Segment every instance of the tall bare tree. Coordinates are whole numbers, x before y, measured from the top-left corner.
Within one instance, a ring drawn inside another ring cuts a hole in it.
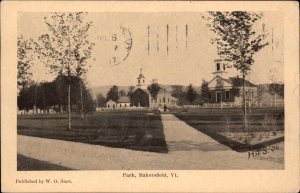
[[[244,122],[244,129],[248,128],[247,125],[246,109],[245,86],[245,80],[246,76],[250,73],[252,66],[254,63],[253,55],[269,44],[266,40],[267,35],[264,29],[264,24],[262,24],[262,31],[255,30],[254,25],[256,22],[262,18],[262,14],[252,12],[238,11],[231,12],[208,12],[208,16],[203,16],[208,22],[207,26],[218,36],[212,39],[210,43],[216,44],[217,48],[218,55],[224,60],[227,68],[235,67],[241,74],[243,78],[243,100]]]
[[[91,56],[91,52],[93,45],[88,39],[88,31],[93,22],[88,22],[84,20],[84,16],[88,13],[78,12],[67,13],[65,12],[54,12],[48,17],[44,17],[45,21],[44,21],[48,28],[49,32],[45,34],[41,35],[36,43],[36,51],[39,55],[39,59],[49,68],[51,73],[67,76],[69,80],[68,87],[68,130],[72,129],[71,128],[71,107],[70,103],[71,97],[71,76],[79,76],[79,77],[87,71],[87,61]]]
[[[80,82],[80,93],[81,113],[81,117],[84,118],[84,109],[83,93],[84,75],[85,75],[87,71],[87,67],[89,67],[91,66],[87,64],[88,59],[92,58],[91,57],[91,53],[92,49],[95,44],[91,42],[85,38],[83,37],[82,38],[78,38],[77,47],[76,45],[75,53],[75,57],[77,62],[76,75],[81,81]],[[85,36],[86,37],[87,37],[86,33],[87,33],[88,28],[85,28],[86,31],[81,35],[86,35]]]
[[[20,90],[25,88],[27,84],[31,82],[32,80],[32,74],[31,69],[33,57],[32,59],[32,50],[33,52],[32,45],[32,41],[28,40],[24,40],[23,36],[21,36],[17,38],[17,56],[18,60],[17,69],[17,76],[18,92],[20,92]]]
[[[17,78],[18,94],[20,94],[21,90],[28,89],[26,88],[33,85],[34,87],[33,91],[32,96],[34,100],[34,106],[33,104],[34,113],[37,112],[36,106],[37,100],[37,82],[32,81],[32,73],[31,68],[33,64],[33,57],[34,51],[33,46],[33,42],[30,38],[30,40],[26,40],[21,36],[17,38],[17,56],[18,60],[17,69]],[[22,92],[23,96],[24,92]],[[18,99],[22,99],[22,96],[21,98]]]
[[[222,79],[220,78],[218,78],[217,81],[217,87],[220,91],[220,108],[223,109],[223,88],[224,84]]]

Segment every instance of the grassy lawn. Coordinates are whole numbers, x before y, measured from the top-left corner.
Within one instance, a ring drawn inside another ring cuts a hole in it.
[[[31,158],[26,157],[22,155],[18,154],[17,157],[17,170],[20,171],[30,171],[34,170],[32,169],[33,167],[35,171],[36,170],[71,170],[71,169],[66,167],[54,164],[53,164],[43,161],[38,160]]]
[[[243,113],[241,109],[190,109],[186,111],[178,111],[174,113],[174,115],[199,131],[204,133],[223,144],[228,146],[234,150],[241,152],[264,147],[264,146],[273,144],[284,140],[284,114],[283,109],[253,109],[250,115],[248,113],[248,130],[251,135],[250,139],[245,137],[247,133],[243,128]]]
[[[88,115],[82,120],[78,114],[72,115],[72,126],[73,130],[69,131],[66,131],[67,125],[67,114],[38,115],[18,116],[18,134],[32,136],[71,141],[108,146],[113,147],[118,147],[146,151],[165,153],[168,152],[163,130],[163,128],[160,115],[150,111],[125,111],[121,112],[97,112]]]

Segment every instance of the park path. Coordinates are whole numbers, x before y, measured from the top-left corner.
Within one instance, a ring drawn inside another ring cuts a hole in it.
[[[164,169],[194,169],[192,170],[202,169],[283,169],[283,163],[279,160],[283,159],[283,152],[278,151],[268,154],[264,157],[260,157],[248,159],[248,152],[238,153],[223,145],[206,135],[191,127],[171,114],[162,114],[162,123],[164,128],[164,132],[169,151],[168,153],[157,153],[131,150],[122,148],[114,148],[97,145],[86,144],[74,142],[34,137],[18,135],[18,153],[24,156],[55,164],[61,165],[69,168],[83,170],[125,170],[130,169],[134,170],[145,169],[155,169],[159,170]],[[283,148],[283,142],[278,145]]]
[[[183,121],[182,121],[175,116],[171,114],[162,114],[161,117],[163,125],[165,137],[168,147],[169,152],[182,151],[194,151],[192,150],[201,151],[227,151],[232,150],[226,146],[221,144],[207,135],[203,133],[198,131]]]
[[[273,152],[264,156],[248,159],[248,152],[237,152],[222,144],[205,134],[195,129],[172,114],[162,114],[161,117],[163,125],[166,142],[168,146],[169,153],[174,160],[174,162],[187,163],[197,167],[193,168],[208,169],[283,169],[283,143],[278,144],[282,150],[282,151]]]

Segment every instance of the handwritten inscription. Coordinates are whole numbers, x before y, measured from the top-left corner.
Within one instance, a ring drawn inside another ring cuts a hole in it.
[[[272,153],[272,152],[280,150],[279,146],[277,145],[273,145],[269,146],[257,149],[250,151],[248,151],[248,158],[254,158],[254,157],[268,154]]]

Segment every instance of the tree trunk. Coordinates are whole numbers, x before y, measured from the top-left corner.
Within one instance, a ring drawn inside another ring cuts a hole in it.
[[[70,105],[71,101],[71,86],[69,82],[68,85],[68,126],[67,130],[71,130],[71,103]]]
[[[37,86],[35,83],[35,94],[34,105],[33,114],[37,114],[37,105],[36,107],[37,99]]]
[[[84,109],[83,102],[83,92],[82,85],[80,82],[80,96],[81,110],[81,118],[84,118],[84,110],[83,107]]]
[[[246,104],[245,88],[245,73],[243,70],[243,103],[244,107],[243,105],[244,120],[244,129],[247,130],[248,133],[247,119]]]
[[[43,88],[43,107],[44,111],[46,108],[45,95],[45,90]]]
[[[221,99],[221,109],[223,109],[223,100],[222,96],[223,92],[222,94],[222,88],[221,91],[221,95],[220,93],[221,97],[220,95]]]
[[[273,98],[273,106],[275,109],[276,105],[276,93],[274,93]]]

